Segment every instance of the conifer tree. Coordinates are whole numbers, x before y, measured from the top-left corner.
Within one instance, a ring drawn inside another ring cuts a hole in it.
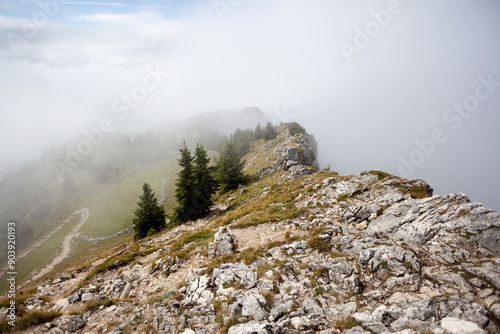
[[[243,182],[243,175],[242,171],[243,167],[243,163],[240,162],[241,158],[239,155],[235,145],[229,141],[224,146],[219,159],[217,169],[217,179],[221,188],[221,192],[224,193],[232,189],[236,189],[241,182]]]
[[[194,155],[194,160],[193,173],[195,185],[195,199],[194,206],[199,212],[198,216],[201,216],[207,213],[212,203],[211,198],[213,194],[217,191],[216,181],[209,166],[210,160],[204,147],[199,144],[197,144]]]
[[[254,140],[258,140],[262,138],[263,136],[263,131],[261,126],[260,123],[258,123],[254,131]]]
[[[263,131],[263,137],[265,141],[271,140],[275,138],[277,134],[276,135],[276,130],[272,123],[268,121]]]
[[[133,227],[135,232],[134,241],[145,237],[151,232],[159,231],[165,224],[166,215],[163,207],[158,205],[158,203],[154,193],[150,185],[144,182],[143,189],[143,194],[140,198],[140,202],[137,203],[139,207],[135,212],[135,216],[133,220]]]
[[[178,175],[178,179],[176,183],[177,187],[175,193],[178,206],[174,209],[173,220],[176,221],[188,221],[194,214],[192,206],[195,196],[195,183],[193,169],[193,158],[187,144],[183,141],[179,150],[181,155],[181,156],[178,160],[179,166],[182,168]]]
[[[211,199],[213,194],[217,191],[217,183],[212,175],[212,171],[209,165],[210,160],[204,147],[198,143],[193,157],[185,142],[183,142],[180,150],[181,156],[178,160],[179,164],[182,169],[179,173],[176,192],[176,197],[178,205],[174,210],[172,221],[179,222],[195,219],[207,213],[212,203]]]

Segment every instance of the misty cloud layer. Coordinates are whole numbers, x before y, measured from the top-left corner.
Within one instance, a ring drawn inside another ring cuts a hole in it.
[[[61,146],[65,140],[96,127],[103,118],[112,117],[118,132],[143,130],[164,122],[212,110],[232,110],[251,106],[260,107],[273,121],[297,121],[317,138],[321,165],[345,174],[376,168],[399,174],[403,159],[411,164],[412,172],[404,176],[424,178],[439,193],[464,192],[472,199],[500,211],[497,190],[500,186],[500,133],[500,63],[500,4],[496,1],[348,1],[249,0],[221,1],[113,1],[99,5],[83,1],[61,1],[47,10],[32,2],[4,1],[0,6],[0,85],[2,106],[0,117],[1,173],[17,168],[22,161],[35,157],[51,146]],[[144,88],[146,96],[124,116],[116,109],[124,106],[124,95],[138,94],[151,68],[167,74],[155,89]],[[44,24],[34,20],[41,11],[51,19]],[[454,112],[454,105],[467,104],[472,111]],[[39,26],[27,36],[27,22]],[[473,105],[478,84],[481,98]],[[12,42],[12,36],[22,36],[21,42]],[[56,0],[43,0],[48,5]]]

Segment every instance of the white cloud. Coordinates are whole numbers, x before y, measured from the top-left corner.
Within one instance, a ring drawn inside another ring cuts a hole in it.
[[[138,23],[139,21],[137,15],[131,14],[116,14],[101,13],[97,14],[86,15],[76,16],[72,19],[93,23],[99,23],[120,24],[125,24],[129,25],[133,23]]]
[[[156,5],[152,6],[143,6],[131,5],[115,2],[97,2],[85,1],[81,2],[73,1],[68,1],[64,2],[60,2],[61,5],[71,6],[82,6],[80,5],[87,6],[100,6],[107,7],[105,6],[114,7],[123,7],[137,9],[151,10],[154,9],[164,9],[171,8],[171,6],[160,6]]]
[[[67,1],[65,2],[60,2],[61,5],[83,5],[102,6],[107,6],[120,7],[124,7],[125,5],[120,3],[112,2],[114,3],[104,2],[92,2],[84,1],[80,2],[72,1]]]
[[[134,111],[134,123],[144,126],[172,117],[206,111],[256,106],[268,111],[284,106],[295,111],[296,119],[318,136],[322,161],[345,174],[375,167],[397,172],[397,156],[411,153],[415,139],[421,139],[442,122],[442,113],[451,105],[462,100],[474,86],[478,76],[490,73],[500,81],[500,51],[497,45],[499,5],[479,7],[464,1],[426,2],[401,1],[404,10],[347,64],[339,46],[343,42],[352,43],[356,27],[362,27],[373,18],[370,13],[388,8],[386,1],[345,2],[320,0],[308,2],[287,0],[283,1],[243,1],[220,20],[213,6],[201,4],[187,20],[168,20],[151,9],[123,15],[109,12],[116,5],[107,5],[106,12],[72,14],[77,21],[75,25],[49,23],[15,55],[6,36],[11,31],[22,35],[23,19],[0,16],[0,85],[3,107],[0,141],[15,138],[21,143],[18,149],[27,152],[35,145],[55,144],[99,120],[108,111],[113,100],[139,83],[144,75],[144,66],[152,62],[159,63],[173,75]],[[414,176],[424,177],[441,192],[469,190],[455,187],[455,181],[466,171],[454,165],[453,172],[443,176],[432,171],[447,166],[449,151],[456,151],[455,158],[464,153],[460,143],[467,142],[469,147],[480,147],[492,154],[476,156],[492,175],[500,166],[497,145],[487,139],[497,134],[495,127],[500,91],[458,132],[450,134],[450,139]],[[37,119],[37,126],[25,124],[22,119]],[[10,154],[10,147],[3,147],[2,155]],[[500,187],[500,176],[490,183]],[[45,138],[27,142],[24,138]]]

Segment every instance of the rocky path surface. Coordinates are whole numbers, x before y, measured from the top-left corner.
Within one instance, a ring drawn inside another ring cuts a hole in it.
[[[160,192],[161,199],[160,199],[158,203],[159,205],[163,205],[166,201],[168,197],[168,196],[166,193],[166,189],[167,181],[179,173],[179,171],[177,172],[172,174],[163,180],[162,186]]]
[[[85,208],[75,212],[73,215],[82,214],[79,222],[73,229],[65,238],[62,245],[62,252],[47,266],[40,270],[40,272],[32,277],[32,280],[35,280],[44,275],[50,272],[55,266],[63,261],[69,254],[71,250],[71,242],[76,235],[78,231],[88,218],[89,214],[89,208]]]

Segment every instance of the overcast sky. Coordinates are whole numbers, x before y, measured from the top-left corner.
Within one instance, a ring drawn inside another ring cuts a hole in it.
[[[463,191],[472,199],[500,211],[500,162],[500,2],[494,0],[392,1],[288,0],[237,0],[161,1],[1,0],[0,5],[0,139],[1,173],[17,168],[22,160],[38,157],[47,147],[58,147],[77,134],[99,128],[102,119],[111,118],[115,131],[143,130],[162,121],[212,110],[228,110],[257,106],[276,121],[297,121],[318,139],[320,164],[344,174],[373,169],[380,169],[412,178],[423,178],[440,194]]]

